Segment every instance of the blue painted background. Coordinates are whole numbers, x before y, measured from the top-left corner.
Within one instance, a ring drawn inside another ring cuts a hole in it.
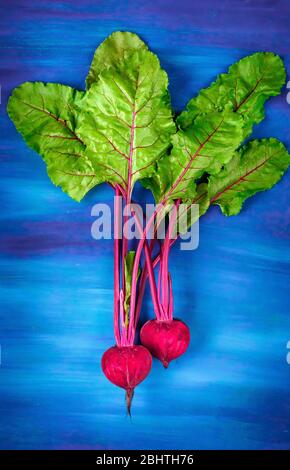
[[[212,0],[96,1],[84,0],[80,2],[33,0],[1,1],[0,29],[2,98],[1,103],[1,312],[0,337],[2,352],[0,400],[0,448],[5,449],[142,449],[235,448],[266,449],[290,448],[290,367],[286,361],[286,343],[290,340],[289,273],[290,173],[270,192],[260,194],[247,203],[240,216],[226,219],[213,207],[201,221],[199,249],[194,252],[181,252],[176,245],[171,256],[171,266],[174,282],[176,316],[182,317],[191,327],[192,339],[189,351],[166,371],[156,361],[148,379],[135,392],[132,421],[126,417],[123,392],[110,384],[101,373],[100,360],[103,351],[113,344],[112,315],[113,290],[112,267],[112,241],[95,242],[90,236],[91,208],[94,203],[111,201],[113,193],[105,186],[97,188],[79,205],[50,184],[42,160],[27,148],[6,115],[6,101],[14,86],[28,80],[55,81],[82,88],[95,47],[115,29],[130,30],[139,34],[159,56],[169,75],[173,106],[179,111],[199,88],[207,85],[234,61],[257,50],[271,50],[282,55],[290,73],[290,2],[266,0]],[[289,126],[290,112],[285,88],[281,96],[268,102],[266,120],[254,130],[255,136],[276,136],[290,146]],[[143,310],[144,319],[153,313],[148,295]]]

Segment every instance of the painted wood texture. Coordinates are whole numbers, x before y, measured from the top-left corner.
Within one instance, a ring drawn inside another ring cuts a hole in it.
[[[286,343],[290,340],[289,271],[290,173],[270,192],[260,194],[247,203],[241,215],[233,218],[224,218],[217,208],[212,208],[200,223],[200,247],[194,252],[181,252],[177,245],[171,254],[170,266],[174,279],[175,315],[182,318],[191,326],[192,339],[189,351],[166,371],[155,361],[151,375],[135,392],[132,421],[126,417],[123,392],[110,384],[101,373],[100,360],[103,351],[113,344],[112,314],[113,296],[112,241],[94,241],[90,234],[92,205],[97,202],[112,202],[112,192],[105,186],[97,188],[79,205],[50,184],[42,160],[27,148],[5,112],[8,97],[14,87],[24,81],[54,81],[82,88],[95,47],[114,30],[130,30],[139,34],[159,56],[169,75],[173,106],[180,111],[189,98],[227,68],[234,61],[257,50],[270,50],[282,55],[289,71],[290,2],[280,0],[216,1],[212,0],[96,1],[84,0],[80,2],[32,0],[2,1],[0,19],[1,71],[1,290],[0,447],[4,449],[176,449],[289,448],[290,440],[290,366],[286,361]],[[289,124],[290,113],[286,87],[281,96],[267,103],[265,121],[254,129],[254,136],[276,136],[290,147]],[[143,320],[152,316],[152,306],[148,295],[143,310]]]

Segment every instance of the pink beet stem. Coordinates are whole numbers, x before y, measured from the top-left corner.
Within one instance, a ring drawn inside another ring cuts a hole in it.
[[[156,284],[152,262],[151,256],[151,252],[147,242],[147,240],[145,240],[144,247],[146,262],[147,267],[150,286],[154,311],[157,317],[160,314],[159,307]],[[140,233],[141,235],[142,231],[142,227],[140,223],[140,221],[135,211],[134,210],[134,214],[137,226]]]
[[[142,271],[140,282],[138,300],[137,308],[136,321],[136,326],[138,321],[140,314],[142,303],[143,298],[145,290],[146,282],[148,275],[147,270],[147,266],[145,265]],[[161,251],[155,258],[152,263],[154,268],[160,263],[161,259]],[[170,249],[179,237],[179,234],[177,234],[176,237],[170,240]],[[186,212],[188,212],[192,205],[193,205],[198,201],[193,201],[193,203],[185,209],[181,215],[182,215]],[[171,302],[172,308],[173,310],[173,298],[171,298]],[[152,242],[153,241],[154,243],[154,239],[150,241]],[[153,246],[152,248],[151,252],[153,250]]]
[[[116,192],[114,202],[114,332],[117,346],[129,346],[133,344],[130,340],[130,336],[134,338],[133,332],[128,331],[128,327],[126,325],[126,313],[124,310],[124,301],[125,295],[124,291],[125,285],[124,268],[125,262],[124,258],[127,248],[126,246],[124,251],[124,237],[122,237],[122,258],[121,262],[122,268],[122,287],[120,290],[120,261],[121,255],[119,235],[120,231],[120,220],[122,217],[122,204],[119,199],[120,193],[124,199],[124,191],[117,184],[115,190]]]
[[[128,239],[126,231],[124,230],[122,241],[122,286],[124,295],[124,299],[126,295],[126,288],[125,269],[125,261],[128,250]],[[124,217],[123,227],[125,226],[126,228],[126,222],[128,221],[128,217],[126,214]],[[127,199],[124,200],[127,201]]]
[[[169,302],[168,319],[172,320],[173,316],[174,300],[172,288],[172,281],[170,273],[168,273],[168,279],[170,295],[169,296]]]
[[[145,264],[142,270],[140,278],[139,285],[138,297],[135,312],[135,328],[137,328],[137,324],[140,316],[140,314],[142,303],[143,298],[145,290],[146,282],[148,275],[148,273],[147,264]],[[149,245],[150,257],[151,259],[153,249],[154,247],[155,240],[156,239],[152,238]],[[154,268],[154,260],[152,264],[153,270]]]
[[[118,197],[120,193],[118,185],[116,187],[115,194],[116,196],[114,200],[114,215],[115,213],[114,222],[114,332],[117,345],[120,346],[121,342],[119,326],[119,318],[120,296],[120,250],[119,229],[120,212],[119,203],[119,197]]]
[[[137,325],[139,320],[142,304],[144,294],[146,285],[146,281],[148,276],[148,273],[147,264],[145,264],[142,270],[140,278],[138,294],[137,302],[135,312],[135,328],[137,328]],[[156,239],[156,235],[158,227],[159,226],[155,224],[154,226],[154,230],[153,237],[150,241],[149,248],[150,256],[150,260],[152,257],[152,253]],[[152,261],[152,265],[153,271],[159,261],[159,254],[157,258],[157,263],[155,259]],[[160,250],[161,252],[162,245],[159,240],[158,240],[160,246]]]
[[[136,320],[135,318],[136,323],[135,326],[137,327],[138,320],[139,320],[142,303],[143,298],[145,290],[147,278],[148,276],[147,265],[145,265],[142,270],[139,286],[138,300],[136,308]],[[153,267],[153,269],[160,263],[161,259],[161,250],[160,248],[160,253],[155,257],[152,263]],[[170,249],[174,243],[175,243],[179,236],[178,234],[175,238],[170,240]],[[152,253],[155,241],[155,239],[152,239],[150,245],[150,252]]]
[[[169,259],[170,243],[173,231],[177,218],[177,213],[180,202],[178,199],[175,203],[172,214],[170,214],[168,227],[162,251],[162,259],[160,265],[160,272],[162,292],[162,303],[163,309],[168,320],[172,319],[172,313],[170,316],[170,304],[173,305],[172,293],[172,289],[169,284],[169,274],[168,267]]]
[[[144,243],[144,247],[146,262],[148,276],[149,280],[154,311],[157,317],[161,316],[160,315],[159,305],[157,293],[156,283],[154,275],[154,271],[151,258],[151,252],[148,246],[147,240],[145,238]],[[132,308],[132,303],[131,301],[130,306],[129,336],[130,340],[134,342],[135,331],[137,322],[136,321],[136,316],[139,316],[139,314],[136,315],[135,304],[134,302],[134,311]],[[136,290],[138,278],[138,268],[136,272],[133,267],[131,298],[132,300],[132,293],[136,294]],[[135,211],[133,211],[137,227],[140,233],[142,233],[142,227],[138,217]],[[138,246],[140,246],[140,241]],[[135,268],[135,262],[134,265]]]
[[[142,251],[146,240],[146,236],[151,227],[154,222],[156,215],[158,215],[162,208],[164,210],[164,204],[160,204],[155,210],[149,219],[144,230],[141,238],[138,244],[136,252],[134,261],[132,278],[135,282],[132,281],[132,286],[130,304],[130,311],[135,313],[136,299],[137,290],[136,281],[138,276],[138,272]],[[163,202],[165,203],[165,198]]]
[[[162,256],[160,264],[160,268],[161,288],[161,301],[163,306],[166,312],[168,309],[168,268],[169,246],[169,242],[168,244],[169,237],[170,227],[168,227],[162,251]]]
[[[160,304],[162,301],[161,297],[162,291],[162,276],[163,258],[163,247],[161,247],[160,252],[160,263],[159,267],[158,282],[158,297]]]
[[[121,339],[119,339],[120,335],[119,321],[118,324],[118,329],[115,325],[115,334],[117,343],[120,341],[129,345],[134,343],[135,331],[140,313],[142,301],[144,294],[147,276],[149,279],[154,309],[157,318],[162,318],[165,314],[164,308],[158,300],[158,296],[154,274],[154,268],[160,260],[160,255],[156,257],[152,264],[151,255],[155,240],[152,238],[149,249],[146,239],[146,235],[156,216],[164,206],[166,199],[164,199],[163,203],[155,210],[145,228],[138,246],[135,257],[132,278],[132,288],[130,306],[130,314],[129,329],[124,328],[124,315],[121,313],[122,330]],[[136,311],[135,312],[138,271],[143,245],[145,245],[145,250],[146,264],[143,269],[140,280],[138,300]],[[117,274],[119,267],[119,263],[117,264],[116,277],[117,284],[116,286],[114,319],[120,316],[116,314],[117,304],[120,308],[120,297],[123,305],[124,293],[122,289],[120,296],[120,280]],[[127,252],[127,238],[125,233],[125,249],[122,250],[122,286],[125,287],[124,276],[124,258]],[[170,285],[167,303],[167,310],[171,311],[171,317],[173,307],[172,286],[170,280]],[[123,188],[118,188],[126,202],[131,196],[130,190],[124,191]],[[167,267],[168,265],[168,257],[169,249],[178,237],[173,240],[168,236],[168,240],[166,245],[167,255]],[[169,282],[167,275],[167,286]],[[171,227],[175,224],[172,222]],[[123,307],[119,310],[123,311]],[[115,319],[115,324],[118,322]],[[118,246],[119,248],[119,239],[118,241]],[[117,247],[117,243],[114,245]],[[117,254],[119,249],[118,247]]]
[[[142,271],[140,282],[138,300],[137,308],[136,323],[137,324],[140,314],[142,303],[143,298],[145,290],[146,282],[148,275],[147,270],[147,266],[145,265]],[[155,258],[152,263],[154,268],[160,263],[161,259],[161,251]],[[177,234],[176,237],[170,240],[170,249],[179,237],[179,234]],[[188,212],[192,205],[193,205],[197,202],[193,201],[193,203],[184,210],[181,214],[181,216],[186,212]],[[173,297],[171,300],[172,307],[173,309]],[[152,240],[153,242],[156,240]]]
[[[165,206],[169,199],[171,194],[176,188],[186,172],[189,167],[188,164],[186,168],[183,172],[172,186],[165,197],[154,211],[144,229],[143,234],[139,242],[136,252],[134,262],[132,279],[137,279],[138,272],[142,251],[146,238],[148,232],[153,224],[156,217]],[[137,285],[132,283],[132,287],[130,303],[130,311],[135,311],[136,299]]]
[[[120,294],[120,314],[119,316],[121,328],[121,346],[127,346],[128,340],[128,331],[126,325],[126,321],[124,309],[124,298],[123,289],[121,289]]]
[[[128,179],[125,197],[124,197],[126,205],[131,204],[132,182],[132,166],[133,162],[132,162],[134,151],[135,127],[136,114],[135,105],[133,105],[132,114],[132,120],[130,132],[130,143],[128,165]],[[125,266],[125,261],[128,250],[128,238],[127,233],[124,233],[123,245],[122,250],[122,285],[124,293],[124,298],[126,297]],[[128,216],[124,216],[124,223],[126,227],[126,223],[128,220]]]

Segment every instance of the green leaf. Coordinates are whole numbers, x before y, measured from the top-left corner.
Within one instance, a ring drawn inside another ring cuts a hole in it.
[[[217,112],[206,115],[198,116],[192,126],[187,128],[186,131],[180,131],[172,137],[173,147],[170,155],[164,157],[158,164],[158,171],[151,186],[153,190],[158,202],[180,199],[184,201],[193,199],[196,193],[196,180],[202,176],[204,172],[211,173],[216,173],[220,170],[222,165],[230,160],[235,150],[241,142],[242,130],[242,118],[236,113],[229,111],[225,111],[221,113]],[[146,181],[148,187],[150,183]]]
[[[168,82],[167,75],[161,68],[157,57],[146,49],[140,48],[117,66],[104,71],[99,76],[99,80],[91,86],[85,96],[77,130],[78,134],[94,154],[91,159],[95,172],[104,165],[112,171],[108,181],[120,184],[130,195],[135,182],[139,179],[150,176],[154,170],[154,163],[169,147],[171,134],[175,132],[175,126],[173,121],[169,97],[167,89]]]
[[[210,201],[208,189],[208,184],[206,183],[200,183],[199,185],[198,183],[196,190],[196,194],[194,198],[191,202],[193,204],[198,204],[199,206],[199,217],[200,217],[205,214],[209,207],[210,203]]]
[[[208,191],[208,187],[207,183],[199,183],[196,188],[196,193],[194,199],[188,200],[183,201],[185,208],[181,206],[178,213],[178,221],[179,234],[187,231],[201,216],[205,214],[208,209],[210,205],[210,200]],[[194,210],[191,214],[191,209],[193,205],[198,205],[198,210],[197,214]],[[186,204],[188,205],[186,211]],[[181,229],[184,228],[184,230]]]
[[[228,107],[243,116],[244,120],[244,138],[249,135],[252,129],[253,125],[259,123],[264,117],[264,106],[265,102],[268,98],[279,94],[282,86],[285,82],[285,68],[283,62],[280,57],[272,53],[259,52],[245,57],[230,67],[227,73],[219,75],[217,79],[211,86],[200,91],[198,95],[190,100],[185,111],[181,113],[178,119],[179,126],[184,129],[191,125],[194,120],[199,114],[213,112],[217,109],[222,110]]]
[[[100,172],[95,172],[86,153],[86,147],[78,135],[76,129],[78,121],[78,107],[82,100],[84,93],[67,86],[58,84],[37,82],[26,82],[15,89],[10,97],[7,109],[10,117],[28,145],[42,156],[47,165],[48,175],[56,186],[61,186],[66,193],[79,202],[90,189],[104,180],[106,176]]]
[[[170,186],[171,184],[171,180],[172,176],[170,171],[170,167],[168,163],[170,158],[170,152],[165,153],[155,165],[155,170],[151,176],[151,177],[141,179],[142,186],[151,191],[153,195],[156,202],[161,202],[164,195]]]
[[[209,192],[211,204],[218,204],[225,215],[235,215],[239,213],[245,200],[258,192],[272,188],[280,179],[290,164],[290,156],[284,145],[279,141],[273,138],[268,139],[258,140],[252,141],[235,154],[234,158],[226,165],[220,173],[209,178]]]
[[[116,31],[103,41],[96,50],[93,59],[86,81],[87,87],[88,88],[98,80],[100,73],[111,66],[115,67],[120,60],[126,60],[126,58],[136,50],[141,48],[148,49],[145,44],[137,35],[130,32],[122,32]]]

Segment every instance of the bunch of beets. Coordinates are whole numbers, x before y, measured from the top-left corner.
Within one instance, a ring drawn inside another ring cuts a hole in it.
[[[226,216],[239,214],[245,200],[256,193],[270,188],[278,182],[288,167],[290,161],[288,151],[281,142],[274,138],[242,142],[250,136],[253,126],[264,118],[264,106],[267,99],[279,94],[285,80],[285,70],[281,57],[269,52],[259,52],[243,58],[190,100],[185,110],[178,115],[172,111],[168,89],[168,79],[157,58],[137,35],[127,32],[115,32],[96,49],[86,82],[86,91],[79,91],[61,84],[37,82],[26,82],[15,88],[9,100],[7,112],[28,145],[41,155],[47,166],[48,175],[53,183],[78,202],[97,184],[108,183],[114,192],[114,332],[116,344],[104,353],[102,360],[103,372],[112,383],[125,389],[129,414],[135,387],[147,377],[152,365],[152,354],[166,366],[185,352],[190,342],[190,332],[185,323],[173,317],[173,297],[171,277],[169,271],[169,255],[171,247],[183,232],[213,205],[218,205]],[[145,225],[133,199],[133,190],[137,181],[153,193],[156,208]],[[136,345],[135,341],[146,281],[149,280],[155,319],[148,321],[141,329],[140,337],[142,345]],[[131,248],[128,233],[128,220],[132,216],[139,233],[138,241]],[[167,231],[162,241],[158,237],[158,227],[163,220]],[[191,218],[191,208],[198,203],[198,216]]]

